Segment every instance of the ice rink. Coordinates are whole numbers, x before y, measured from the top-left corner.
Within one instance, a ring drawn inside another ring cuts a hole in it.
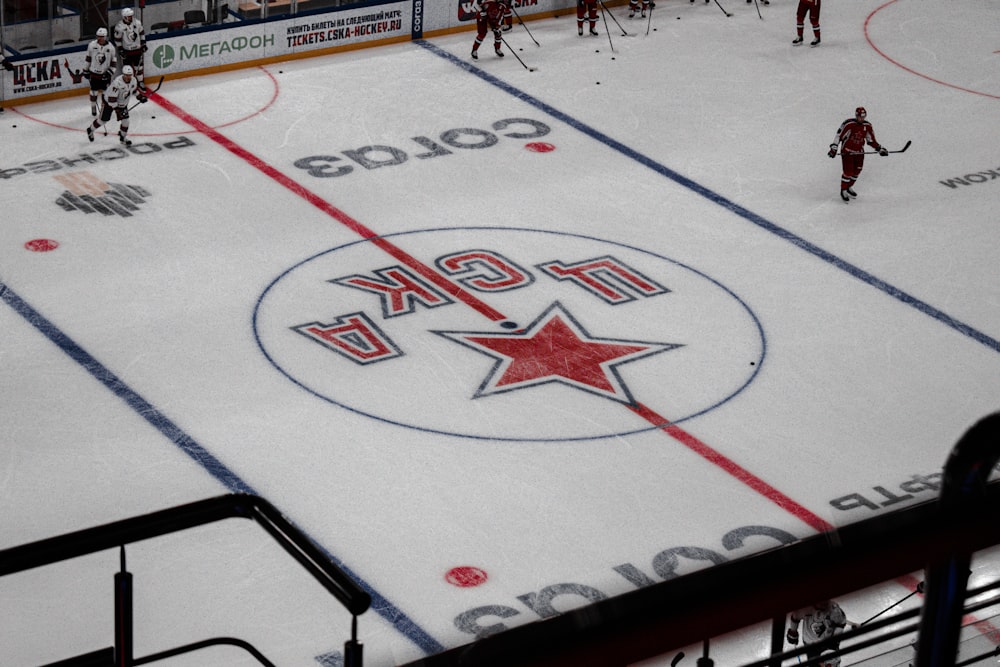
[[[358,624],[368,666],[396,665],[640,586],[933,498],[946,455],[968,427],[1000,406],[1000,5],[994,0],[855,0],[825,5],[820,47],[794,46],[796,2],[660,1],[646,20],[615,7],[598,22],[599,36],[580,36],[570,14],[514,26],[498,59],[488,41],[471,60],[472,32],[165,83],[132,114],[131,147],[119,145],[115,121],[88,143],[86,97],[11,108],[0,115],[0,392],[1,549],[229,492],[260,493],[371,592],[375,603]],[[280,666],[339,665],[350,617],[254,525],[227,522],[129,546],[127,562],[136,582],[136,657],[217,635],[243,638]],[[0,664],[13,667],[40,665],[111,645],[116,550],[0,579]],[[839,200],[840,160],[825,155],[837,129],[857,106],[865,106],[877,139],[895,154],[868,156],[851,203]],[[861,621],[910,593],[919,574],[841,601],[850,620]],[[715,644],[718,665],[735,665],[767,655],[766,627]],[[258,664],[233,648],[214,648],[168,664],[200,666]],[[997,559],[977,559],[971,585],[995,578]]]

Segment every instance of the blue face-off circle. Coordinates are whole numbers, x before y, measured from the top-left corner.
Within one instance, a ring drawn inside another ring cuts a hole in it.
[[[350,243],[315,254],[279,274],[259,296],[253,315],[254,334],[262,353],[277,370],[304,390],[326,402],[385,423],[438,434],[503,441],[569,441],[616,437],[659,428],[628,408],[639,404],[675,425],[718,408],[748,387],[760,370],[767,349],[763,328],[750,307],[733,291],[701,271],[657,253],[590,236],[512,227],[421,229]],[[450,296],[415,269],[385,253],[385,242],[444,275],[505,318],[492,320],[467,302]]]

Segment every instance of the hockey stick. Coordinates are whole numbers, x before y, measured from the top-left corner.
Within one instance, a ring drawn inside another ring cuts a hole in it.
[[[897,606],[914,595],[922,591],[918,590],[915,590],[898,601],[859,624],[861,626],[866,624]]]
[[[608,27],[606,15],[605,11],[602,8],[602,18],[604,22],[606,32],[611,50],[614,54],[615,51],[611,37],[610,31]]]
[[[648,36],[650,29],[652,12],[655,7],[655,2],[650,2],[649,10],[649,14],[647,24],[646,36]]]
[[[763,18],[760,11],[758,0],[754,0],[755,5],[760,20],[763,20]]]
[[[912,142],[909,139],[905,144],[903,148],[898,150],[887,151],[887,153],[902,153],[906,151],[910,146]],[[878,151],[864,151],[863,154],[868,155],[872,155],[879,154]],[[841,151],[839,155],[845,154]]]
[[[155,88],[147,93],[147,97],[151,94],[155,94],[161,87],[165,77],[161,76]],[[130,111],[136,108],[142,102],[137,102],[127,109]]]
[[[536,67],[528,67],[512,48],[511,48],[501,34],[500,38],[502,42],[514,56],[522,66],[530,72],[538,71]]]
[[[908,140],[902,149],[896,150],[888,151],[888,153],[903,153],[908,149],[912,142]],[[866,151],[865,154],[877,154],[877,151],[871,152]]]
[[[616,25],[622,32],[622,36],[631,36],[621,25],[617,20],[613,14],[611,14],[603,0],[599,0],[601,7],[604,9],[605,13],[610,14],[612,19]],[[605,23],[606,25],[606,18]]]
[[[723,12],[727,17],[732,17],[733,15],[725,10],[719,2],[719,0],[715,0],[716,3]]]
[[[510,7],[513,13],[517,18],[519,23],[527,32],[536,45],[536,46],[540,47],[539,42],[535,39],[530,31],[525,24],[516,10],[514,9],[512,3]]]

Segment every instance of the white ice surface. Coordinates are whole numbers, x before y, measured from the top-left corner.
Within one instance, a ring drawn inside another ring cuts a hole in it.
[[[728,18],[715,5],[666,0],[646,24],[614,10],[628,37],[609,19],[599,38],[579,38],[571,16],[533,22],[504,35],[510,48],[502,61],[486,46],[472,65],[470,33],[232,73],[167,81],[156,100],[132,112],[133,153],[116,153],[115,128],[87,143],[88,108],[82,97],[9,110],[2,115],[0,288],[18,296],[0,307],[2,548],[235,490],[260,492],[382,598],[359,624],[368,665],[392,665],[473,640],[454,620],[479,605],[509,606],[517,615],[480,621],[513,625],[538,618],[518,597],[567,582],[612,596],[633,588],[614,568],[629,562],[654,580],[656,555],[673,546],[699,546],[731,559],[775,544],[759,536],[734,553],[721,546],[724,533],[760,524],[800,537],[932,497],[930,489],[892,504],[875,486],[902,497],[901,482],[939,471],[951,446],[974,421],[998,408],[1000,381],[1000,282],[998,276],[996,147],[1000,123],[999,8],[987,1],[856,0],[824,7],[822,46],[793,48],[794,3],[782,0],[760,7],[727,0]],[[129,566],[137,581],[137,657],[221,633],[246,638],[279,665],[314,665],[346,640],[348,617],[253,526],[220,524],[129,548]],[[499,333],[505,331],[464,301],[387,318],[372,295],[328,282],[401,264],[360,236],[355,222],[426,265],[458,251],[490,250],[535,275],[529,288],[476,296],[525,328],[557,300],[591,337],[684,346],[619,366],[620,379],[635,399],[719,456],[713,463],[616,400],[558,381],[475,398],[494,362],[438,332]],[[74,563],[0,579],[2,664],[35,665],[111,644],[111,579],[119,554],[102,553]],[[609,253],[672,291],[613,307],[538,272],[541,262],[586,260]],[[366,366],[348,362],[290,328],[362,311],[402,348],[404,356]],[[837,125],[864,104],[881,143],[906,154],[868,158],[850,205],[838,198],[839,162],[825,157]],[[55,201],[81,173],[149,193],[130,217],[62,210]],[[767,650],[766,627],[715,643],[719,665],[751,660]],[[843,602],[849,617],[861,621],[909,593],[892,583]],[[516,117],[546,124],[552,151],[537,153],[493,124]],[[392,146],[408,154],[401,164],[366,170],[344,154],[367,146]],[[335,157],[354,171],[341,177],[314,177],[294,163],[310,156]],[[456,128],[467,143],[494,134],[497,144],[418,158]],[[458,565],[479,567],[490,577],[477,587],[457,588],[444,575]],[[234,650],[215,649],[192,658],[192,665],[243,665]],[[838,509],[831,501],[860,493],[877,508]],[[33,238],[59,242],[51,253],[26,250]],[[941,182],[983,173],[983,182],[949,188]],[[114,376],[126,388],[121,398],[97,378]],[[740,480],[743,472],[773,489],[771,495]],[[554,603],[560,611],[583,601],[566,595]],[[42,618],[55,621],[59,632],[39,631]],[[191,127],[185,113],[215,130]],[[976,576],[996,571],[986,558]]]

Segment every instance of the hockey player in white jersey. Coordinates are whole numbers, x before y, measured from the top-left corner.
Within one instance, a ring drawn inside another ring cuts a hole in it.
[[[789,625],[786,635],[787,641],[793,645],[797,645],[800,637],[798,628],[800,620],[802,624],[802,640],[806,647],[806,653],[809,659],[819,658],[825,649],[831,649],[835,651],[839,648],[839,642],[826,646],[816,646],[817,643],[830,639],[843,632],[846,625],[855,628],[859,625],[849,621],[841,607],[835,601],[825,600],[811,606],[791,613],[789,617]]]
[[[146,38],[142,24],[134,15],[134,9],[127,7],[122,10],[122,18],[116,25],[114,31],[114,39],[124,65],[130,65],[134,70],[138,88],[144,93],[145,89],[144,76],[144,53],[147,49]]]
[[[94,132],[109,121],[113,112],[119,122],[119,139],[121,143],[127,146],[131,145],[131,140],[127,138],[129,126],[129,103],[134,93],[139,103],[144,103],[148,100],[143,92],[137,90],[137,84],[132,66],[126,64],[122,70],[122,74],[114,78],[104,95],[102,113],[86,129],[88,138],[92,143],[94,139]]]
[[[87,49],[85,59],[86,67],[85,71],[90,84],[89,96],[92,116],[98,116],[98,107],[97,103],[100,95],[106,90],[117,68],[117,60],[115,47],[108,42],[108,30],[102,27],[97,30],[95,39],[90,42]]]

